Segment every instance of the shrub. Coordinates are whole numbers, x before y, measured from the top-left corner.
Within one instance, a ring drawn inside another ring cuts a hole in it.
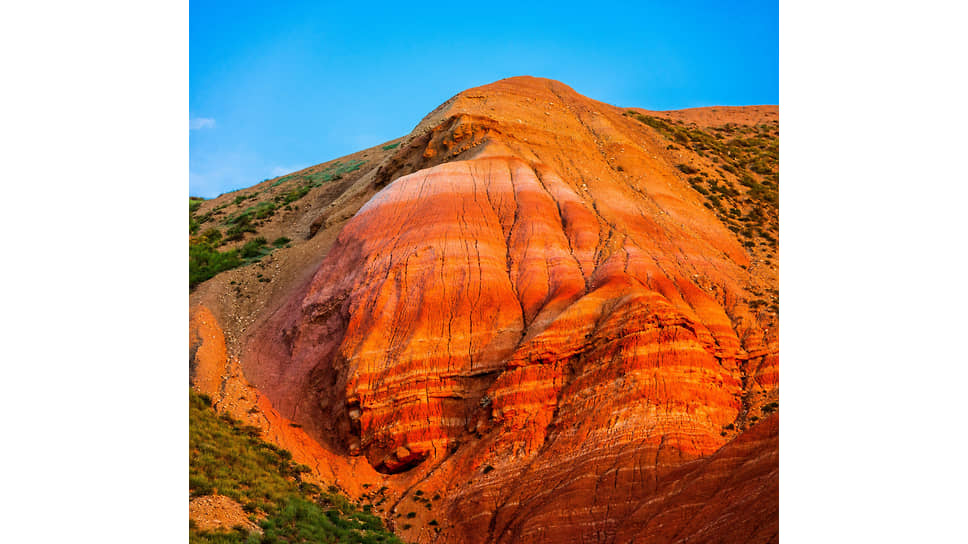
[[[300,480],[301,476],[309,468],[292,463],[290,453],[245,432],[245,426],[229,417],[221,417],[198,395],[190,390],[190,493],[192,497],[210,494],[215,490],[241,503],[245,511],[251,514],[263,513],[268,515],[260,524],[265,534],[248,534],[243,530],[228,532],[202,532],[190,526],[190,542],[221,543],[343,542],[360,544],[370,542],[401,543],[399,539],[384,528],[380,519],[369,513],[361,511],[338,494],[322,495],[319,487]],[[313,501],[312,495],[320,495]]]
[[[772,170],[766,162],[762,161],[756,161],[750,166],[750,170],[759,174],[764,175],[772,174]]]
[[[253,194],[245,195],[240,195],[236,197],[233,201],[233,204],[238,205],[249,199],[254,199],[257,195],[259,193],[251,193]]]
[[[276,204],[271,201],[266,201],[260,203],[253,208],[253,212],[256,219],[264,219],[272,216],[275,212],[276,208]]]
[[[286,204],[296,201],[300,199],[307,194],[313,188],[309,185],[305,185],[289,191],[279,197],[275,197],[283,203]]]
[[[244,237],[244,233],[249,232],[256,232],[256,228],[247,222],[246,223],[234,225],[226,230],[226,241],[233,241],[242,239]]]
[[[695,190],[701,194],[705,195],[709,195],[710,194],[708,190],[700,184],[695,182],[690,182],[690,184],[693,188]]]
[[[259,237],[247,242],[243,246],[241,250],[241,256],[246,259],[250,259],[256,257],[261,256],[263,247],[268,243],[264,237]]]
[[[398,143],[389,144],[382,146],[383,151],[384,150],[391,150],[399,146],[401,142],[396,142]]]
[[[282,236],[273,241],[273,245],[277,247],[279,247],[283,246],[291,241],[288,237]]]
[[[222,238],[222,234],[220,230],[214,227],[206,230],[200,236],[204,242],[210,244],[214,246],[219,244]]]
[[[678,164],[677,167],[680,171],[686,174],[696,174],[699,170],[689,165],[685,164]]]
[[[207,243],[189,245],[189,272],[190,290],[200,283],[209,279],[219,273],[239,266],[243,264],[236,249],[225,252],[220,252]]]

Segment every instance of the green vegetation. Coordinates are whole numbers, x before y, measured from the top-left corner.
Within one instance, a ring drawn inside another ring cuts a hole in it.
[[[273,187],[292,180],[300,181],[296,186],[274,197],[274,202],[284,206],[303,198],[312,189],[320,186],[324,183],[341,179],[344,174],[358,170],[366,162],[362,160],[352,160],[345,163],[337,161],[327,167],[312,173],[302,174],[291,174],[281,178],[272,184]]]
[[[358,170],[366,162],[362,160],[343,161],[337,161],[312,173],[285,175],[271,183],[269,188],[237,195],[203,214],[198,213],[206,200],[196,197],[190,197],[189,285],[190,289],[222,272],[254,262],[269,254],[275,248],[286,246],[292,240],[283,236],[276,239],[270,247],[263,236],[248,241],[240,247],[224,251],[220,249],[225,244],[245,239],[247,233],[254,233],[280,210],[290,211],[299,208],[290,204],[302,198],[314,188],[328,182],[340,179],[345,174]],[[201,234],[207,223],[211,222],[220,218],[219,228],[210,227]],[[228,206],[237,206],[234,213],[222,212]],[[259,282],[270,282],[268,278],[257,275]],[[275,191],[270,189],[290,182],[294,182]]]
[[[190,289],[224,271],[257,261],[272,251],[263,236],[249,241],[240,248],[223,251],[217,249],[226,242],[240,239],[244,232],[254,232],[255,228],[251,223],[250,215],[244,214],[232,219],[231,227],[224,234],[217,228],[209,228],[200,234],[201,222],[195,218],[194,213],[199,209],[194,205],[190,210],[189,268],[189,285]]]
[[[274,215],[277,208],[277,204],[271,201],[264,201],[232,214],[227,217],[222,224],[230,226],[226,233],[228,241],[242,239],[245,232],[256,232],[254,222],[266,219]]]
[[[297,201],[306,195],[314,187],[310,184],[305,184],[276,197],[276,200],[285,205]]]
[[[730,124],[702,129],[694,124],[690,125],[640,114],[630,110],[625,115],[653,128],[668,140],[711,160],[717,166],[710,172],[701,171],[692,165],[678,164],[677,169],[690,176],[687,180],[690,186],[705,198],[704,205],[715,213],[726,227],[746,238],[742,243],[747,248],[757,247],[754,237],[761,240],[761,244],[772,250],[776,249],[778,229],[779,208],[779,130],[778,125],[763,124],[753,127]]]
[[[762,410],[761,410],[763,414],[771,414],[778,410],[779,403],[776,400],[763,406]]]
[[[190,234],[196,234],[199,230],[202,222],[197,220],[195,217],[195,213],[201,206],[204,201],[204,199],[197,197],[189,197],[190,207],[189,206],[190,222]]]
[[[203,532],[190,525],[190,542],[207,543],[256,544],[338,542],[369,544],[402,542],[386,529],[378,517],[359,509],[331,487],[326,493],[302,478],[309,468],[294,463],[289,452],[260,439],[260,429],[245,425],[226,415],[217,415],[203,396],[190,392],[190,496],[195,497],[216,493],[227,496],[240,503],[253,521],[258,521],[265,534],[247,533],[240,528],[226,532]]]
[[[365,162],[364,160],[351,160],[346,163],[342,163],[338,161],[327,167],[312,174],[306,176],[313,184],[314,187],[322,183],[340,179],[345,174],[358,170]]]
[[[201,237],[200,242],[190,241],[189,252],[189,284],[191,290],[200,283],[213,277],[220,272],[241,266],[243,262],[238,254],[238,250],[233,250],[221,252],[216,249],[217,243]]]
[[[269,186],[271,187],[276,187],[288,181],[292,178],[292,174],[278,178],[275,182],[274,182]]]
[[[666,121],[655,117],[643,115],[630,110],[626,114],[647,125],[657,130],[664,136],[679,143],[688,143],[688,138],[680,132],[678,128]]]
[[[241,258],[251,259],[267,255],[271,250],[267,248],[267,240],[263,237],[258,237],[247,242],[243,245],[240,251]]]
[[[390,150],[394,149],[400,145],[400,142],[396,142],[398,143],[389,144],[382,146],[383,151],[384,150]]]
[[[257,198],[255,197],[259,194],[257,193],[251,193],[253,194],[245,195],[240,195],[235,198],[233,202],[233,204],[238,205],[245,201],[245,200],[252,199]]]

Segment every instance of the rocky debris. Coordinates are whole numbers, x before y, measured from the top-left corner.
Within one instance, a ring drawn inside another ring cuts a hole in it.
[[[243,509],[241,504],[226,496],[220,495],[208,495],[191,499],[189,503],[189,518],[200,531],[230,531],[237,527],[241,527],[248,532],[255,532],[262,534],[262,528],[250,519],[248,515]]]

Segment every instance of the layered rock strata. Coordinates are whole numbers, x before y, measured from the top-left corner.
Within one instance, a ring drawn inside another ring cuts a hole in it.
[[[348,221],[316,273],[250,335],[241,361],[246,375],[282,414],[301,425],[324,449],[338,456],[361,456],[405,497],[417,487],[442,496],[432,513],[445,522],[407,535],[419,541],[480,542],[682,541],[689,537],[705,541],[764,542],[776,537],[776,417],[747,429],[767,399],[776,398],[778,354],[775,317],[749,307],[751,288],[775,287],[750,276],[747,253],[676,170],[679,159],[652,130],[622,115],[622,110],[584,98],[560,83],[530,78],[516,78],[462,93],[428,116],[374,177],[381,190]]]

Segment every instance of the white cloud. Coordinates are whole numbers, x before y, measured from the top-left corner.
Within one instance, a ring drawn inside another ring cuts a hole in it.
[[[196,130],[210,128],[215,128],[215,118],[194,118],[190,120],[190,130]]]

